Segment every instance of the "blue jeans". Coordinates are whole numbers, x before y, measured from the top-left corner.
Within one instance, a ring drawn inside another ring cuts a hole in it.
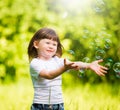
[[[49,104],[51,105],[47,104],[39,104],[33,103],[31,107],[31,110],[64,110],[64,104],[63,103],[59,104]]]

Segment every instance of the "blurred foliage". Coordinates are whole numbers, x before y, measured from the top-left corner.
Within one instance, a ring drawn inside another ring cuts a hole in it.
[[[119,0],[114,1],[112,0],[86,0],[82,1],[76,0],[77,1],[61,0],[33,0],[35,1],[29,0],[24,1],[18,0],[0,0],[0,14],[1,12],[0,21],[0,82],[9,81],[14,81],[23,76],[28,78],[29,74],[29,63],[27,53],[27,49],[29,41],[33,35],[35,31],[42,27],[50,27],[55,29],[59,35],[65,50],[64,51],[63,57],[67,57],[66,53],[68,49],[69,50],[74,50],[75,54],[72,58],[72,60],[80,60],[82,61],[84,57],[89,57],[91,61],[96,60],[95,54],[98,49],[102,49],[105,50],[104,61],[103,66],[108,59],[112,59],[112,65],[108,72],[110,72],[104,78],[98,76],[90,71],[87,71],[87,75],[83,79],[82,81],[87,82],[87,81],[94,82],[108,81],[113,82],[118,81],[112,68],[113,64],[120,61],[120,42],[119,44],[120,36],[120,21],[119,23],[120,15],[120,9],[119,11],[120,4]],[[107,39],[112,43],[108,44],[108,48],[105,47],[105,43]],[[76,79],[75,71],[74,70],[72,75],[71,73],[71,77]]]

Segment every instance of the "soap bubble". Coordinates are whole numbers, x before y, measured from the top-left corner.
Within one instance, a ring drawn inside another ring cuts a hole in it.
[[[101,5],[105,5],[105,2],[102,0],[97,0],[97,4],[98,3]]]
[[[106,66],[109,70],[112,66],[113,62],[114,61],[110,58],[106,60],[108,61],[105,63],[105,68]]]
[[[113,65],[113,69],[116,73],[120,73],[120,62],[118,62]]]
[[[109,39],[105,39],[105,44],[104,45],[105,49],[110,49],[112,44],[112,41]]]
[[[103,11],[102,10],[100,7],[96,6],[95,8],[94,6],[94,10],[99,13]]]
[[[100,49],[98,49],[95,54],[95,56],[97,60],[102,59],[105,57],[106,52],[104,50]]]
[[[113,63],[113,59],[112,58],[108,58],[107,61]]]
[[[110,62],[106,62],[108,63],[105,63],[105,68],[106,66],[109,70],[111,67],[112,66]]]
[[[83,78],[85,75],[85,69],[83,68],[81,69],[80,69],[78,73],[78,77]],[[87,63],[90,62],[90,58],[86,57],[85,56],[82,60],[82,61]]]
[[[90,42],[89,45],[90,45],[89,48],[92,49],[93,49],[94,46],[95,48],[95,43],[94,42]]]
[[[72,55],[75,55],[75,52],[72,50],[68,50],[68,53]]]
[[[119,78],[120,78],[120,62],[118,62],[113,65],[113,69],[115,72],[116,77]]]
[[[89,37],[87,35],[83,35],[83,36],[81,37],[85,39]]]
[[[72,50],[68,50],[67,53],[67,59],[72,60],[74,59],[75,52]]]
[[[96,12],[103,12],[105,7],[105,2],[104,4],[103,0],[96,0],[96,4],[94,4],[94,7],[93,7]]]
[[[87,63],[90,62],[90,58],[86,57],[85,56],[82,60],[82,61]]]
[[[115,74],[117,78],[120,78],[120,72],[116,72]]]
[[[80,69],[78,73],[77,74],[79,78],[83,78],[85,75],[85,70],[84,69]]]
[[[89,34],[90,33],[89,30],[85,29],[84,28],[84,33]]]

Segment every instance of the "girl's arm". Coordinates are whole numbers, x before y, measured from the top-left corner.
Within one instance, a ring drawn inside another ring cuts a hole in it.
[[[106,74],[108,69],[105,67],[98,64],[104,60],[96,60],[98,61],[94,61],[91,63],[77,62],[75,62],[74,66],[78,66],[77,69],[77,70],[82,68],[89,69],[90,69],[100,76],[104,76],[105,74],[105,72]]]
[[[64,59],[64,66],[61,66],[60,68],[53,70],[49,71],[45,70],[45,69],[40,72],[40,76],[47,79],[53,79],[58,76],[62,74],[64,72],[70,69],[72,69],[76,68],[76,65],[72,65],[75,63],[71,62],[67,61],[69,60]]]

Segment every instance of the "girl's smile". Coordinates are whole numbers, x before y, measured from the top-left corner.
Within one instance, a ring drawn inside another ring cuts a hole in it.
[[[38,53],[38,57],[45,60],[45,59],[49,59],[55,55],[57,50],[57,42],[49,39],[42,39],[39,41],[35,41],[34,43],[34,47],[37,49]]]

